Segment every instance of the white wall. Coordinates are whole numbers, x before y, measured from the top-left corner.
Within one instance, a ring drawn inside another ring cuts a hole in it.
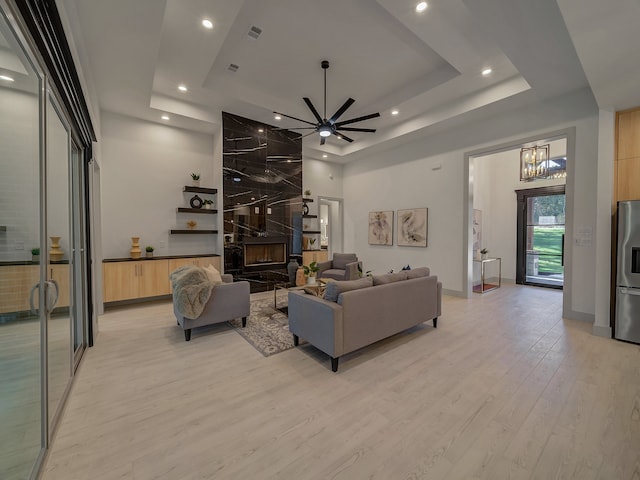
[[[498,257],[502,259],[502,278],[508,282],[515,282],[516,274],[517,207],[515,190],[565,184],[564,178],[537,181],[533,182],[521,182],[519,178],[520,160],[520,147],[489,155],[476,157],[473,164],[474,168],[473,202],[474,208],[482,210],[482,243],[481,248],[488,248],[490,257]],[[551,157],[564,156],[566,152],[566,139],[550,142]]]
[[[214,168],[214,135],[197,133],[103,111],[101,119],[102,135],[101,160],[102,200],[102,243],[104,258],[121,258],[129,256],[132,236],[139,236],[142,250],[147,245],[154,245],[156,255],[223,254],[218,248],[218,235],[171,235],[168,230],[176,228],[184,229],[188,220],[196,220],[199,229],[218,229],[221,215],[195,215],[175,212],[177,207],[189,207],[189,200],[193,194],[182,192],[183,186],[191,184],[191,172],[200,172],[202,187],[218,188],[219,192],[214,199],[217,208],[221,203],[221,168]]]
[[[465,153],[531,136],[540,135],[563,128],[576,127],[576,162],[572,180],[575,184],[573,228],[595,228],[595,214],[596,198],[593,194],[596,184],[598,113],[591,91],[585,89],[565,96],[453,129],[428,138],[414,140],[389,151],[373,152],[366,158],[344,167],[345,226],[346,251],[355,251],[364,262],[365,269],[380,271],[399,268],[403,265],[428,265],[443,283],[445,289],[455,292],[463,292],[463,263],[467,240],[463,233],[466,220],[463,202],[465,186]],[[429,207],[428,248],[400,247],[395,245],[391,247],[367,245],[368,212],[374,210],[395,210],[413,207]],[[592,315],[594,311],[594,264],[595,244],[572,249],[573,281],[570,310]]]
[[[39,206],[39,102],[37,96],[11,89],[0,87],[0,153],[0,207],[0,226],[6,227],[6,232],[0,232],[0,261],[31,261],[31,248],[39,247],[39,223],[40,217]]]

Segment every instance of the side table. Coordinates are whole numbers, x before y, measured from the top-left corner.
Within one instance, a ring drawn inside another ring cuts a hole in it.
[[[473,262],[474,267],[473,278],[473,292],[478,293],[484,293],[499,288],[501,285],[501,258],[490,258],[478,260],[474,259]],[[479,283],[476,282],[476,265],[479,269]],[[487,274],[487,270],[491,270],[492,268],[494,273],[489,276]],[[495,274],[495,270],[497,267],[497,277]]]

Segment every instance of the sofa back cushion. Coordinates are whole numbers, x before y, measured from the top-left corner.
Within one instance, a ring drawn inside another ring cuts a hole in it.
[[[420,267],[414,269],[408,270],[406,271],[407,277],[407,279],[411,279],[429,276],[431,270],[427,267]]]
[[[392,273],[381,275],[373,275],[373,285],[380,285],[392,283],[399,281],[407,280],[407,271],[399,271],[401,272]]]
[[[340,294],[348,291],[371,287],[373,284],[371,277],[364,277],[356,280],[344,281],[331,281],[327,283],[324,295],[324,299],[330,301],[337,302]]]
[[[333,253],[332,268],[337,269],[345,270],[348,263],[357,262],[357,254]]]

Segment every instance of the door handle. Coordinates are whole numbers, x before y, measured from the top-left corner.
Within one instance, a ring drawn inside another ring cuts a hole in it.
[[[57,304],[59,297],[59,287],[58,283],[54,280],[50,280],[45,283],[46,287],[45,292],[46,305],[47,313],[51,313]],[[55,290],[55,294],[51,294],[51,286]]]
[[[623,294],[631,295],[636,296],[640,296],[640,289],[639,289],[619,288],[620,293]]]
[[[34,293],[35,291],[39,289],[40,284],[36,282],[32,287],[30,291],[29,300],[31,314],[38,315],[38,311],[35,307],[33,299]]]
[[[565,267],[564,266],[564,262],[565,244],[565,234],[562,234],[561,241],[561,266]]]

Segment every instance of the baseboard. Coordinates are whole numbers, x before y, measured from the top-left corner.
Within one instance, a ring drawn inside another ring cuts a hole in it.
[[[446,289],[443,288],[442,291],[443,295],[445,295],[463,298],[467,298],[462,291],[458,291],[454,290]]]
[[[573,310],[563,311],[563,318],[582,321],[594,324],[595,320],[595,315],[582,312],[572,311]]]
[[[605,338],[612,338],[612,328],[610,327],[598,326],[594,325],[592,330],[592,334],[596,336],[604,337]]]

